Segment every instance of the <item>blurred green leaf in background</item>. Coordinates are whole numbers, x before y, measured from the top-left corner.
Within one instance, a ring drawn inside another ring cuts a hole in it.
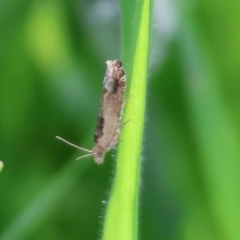
[[[104,220],[104,214],[115,170],[116,151],[110,151],[102,165],[96,165],[92,159],[85,159],[78,162],[73,161],[80,153],[54,139],[57,134],[79,145],[90,149],[92,145],[98,111],[106,60],[121,58],[122,44],[131,51],[133,31],[121,37],[121,14],[129,16],[134,8],[134,2],[128,1],[127,11],[121,12],[120,2],[105,0],[98,1],[16,0],[1,0],[0,5],[0,159],[5,163],[0,175],[0,239],[8,240],[27,239],[100,239]],[[150,50],[148,76],[147,107],[142,158],[139,213],[139,239],[236,240],[240,239],[240,104],[240,36],[239,32],[240,18],[239,12],[240,2],[208,0],[191,1],[169,0],[154,0],[152,8]],[[129,62],[123,62],[126,68],[132,69]]]

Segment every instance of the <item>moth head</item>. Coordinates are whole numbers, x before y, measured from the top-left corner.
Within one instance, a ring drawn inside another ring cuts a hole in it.
[[[95,146],[92,151],[92,154],[96,163],[98,164],[102,164],[104,160],[105,152],[107,152],[100,147],[99,146]]]

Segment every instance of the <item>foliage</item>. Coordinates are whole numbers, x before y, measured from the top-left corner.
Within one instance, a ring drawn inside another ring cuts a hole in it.
[[[5,163],[0,175],[0,239],[10,240],[21,239],[80,239],[89,240],[101,238],[105,217],[105,211],[109,205],[103,204],[108,200],[115,177],[115,152],[108,153],[103,165],[97,166],[92,159],[85,159],[75,163],[74,159],[82,153],[56,140],[54,136],[59,135],[83,147],[91,148],[98,111],[106,60],[120,58],[122,53],[124,66],[128,74],[135,67],[134,40],[139,29],[134,23],[140,23],[137,13],[134,21],[128,22],[129,18],[141,1],[122,1],[122,13],[118,2],[112,1],[68,1],[44,0],[30,1],[2,0],[0,6],[0,158]],[[154,1],[151,14],[150,63],[148,70],[148,80],[147,99],[144,134],[140,186],[139,225],[137,230],[139,239],[240,239],[240,231],[238,226],[240,215],[239,165],[240,123],[240,73],[239,64],[240,54],[238,29],[240,18],[238,11],[240,2],[208,0],[190,2],[174,0],[176,1]],[[131,118],[123,130],[122,141],[119,147],[118,160],[123,157],[124,143],[129,139],[124,137],[135,123]],[[126,107],[126,121],[132,113],[131,106],[138,97],[133,93],[127,93],[131,95]],[[124,26],[130,25],[121,32],[120,21]],[[121,163],[121,159],[117,164],[116,175]]]
[[[130,56],[126,50],[132,50],[127,46],[123,46],[123,59],[126,64],[130,63],[127,68],[127,79],[130,83],[129,98],[126,103],[126,113],[124,116],[124,120],[127,125],[123,129],[121,136],[123,140],[120,144],[118,153],[116,175],[108,204],[104,226],[103,239],[130,239],[138,239],[138,202],[140,181],[141,150],[143,131],[145,106],[146,90],[147,65],[148,55],[149,29],[150,0],[136,2],[136,7],[130,16],[124,14],[127,9],[125,5],[129,5],[123,1],[122,5],[123,31],[123,37],[127,37],[126,32],[129,32],[129,28],[135,25],[135,33],[133,41],[132,49],[133,56]],[[133,21],[133,25],[125,24],[124,23]],[[127,45],[127,41],[122,41]]]

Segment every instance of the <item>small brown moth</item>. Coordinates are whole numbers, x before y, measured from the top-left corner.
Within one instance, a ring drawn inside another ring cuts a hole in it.
[[[101,102],[101,106],[98,118],[96,130],[94,137],[94,146],[92,150],[89,150],[75,145],[67,141],[62,138],[57,136],[57,138],[72,146],[89,153],[85,155],[77,158],[76,160],[89,156],[93,156],[95,162],[99,164],[103,163],[104,157],[107,151],[111,149],[117,144],[120,131],[120,124],[122,112],[123,104],[123,99],[125,88],[125,73],[122,67],[122,62],[119,60],[108,60],[106,62],[107,68],[103,83],[103,92]]]

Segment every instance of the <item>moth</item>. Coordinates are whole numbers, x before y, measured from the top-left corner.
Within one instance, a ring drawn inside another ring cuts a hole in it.
[[[124,97],[126,76],[120,60],[108,60],[106,62],[107,68],[104,79],[103,84],[103,90],[100,109],[98,117],[96,131],[94,135],[94,147],[90,150],[83,148],[69,142],[62,138],[57,136],[57,138],[72,146],[84,151],[88,153],[88,154],[78,157],[76,160],[90,156],[92,156],[97,164],[103,163],[105,154],[117,144],[120,132],[120,128],[122,112],[124,101],[123,99]]]

